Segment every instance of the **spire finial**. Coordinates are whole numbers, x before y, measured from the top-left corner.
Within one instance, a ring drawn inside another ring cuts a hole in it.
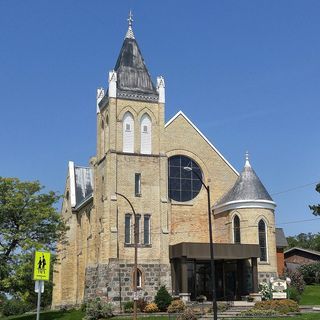
[[[129,16],[127,20],[128,22],[128,30],[126,34],[125,38],[131,39],[135,39],[134,34],[132,29],[133,17],[132,11],[130,9],[129,14]]]
[[[132,25],[133,20],[134,22],[133,17],[133,15],[131,9],[129,12],[129,16],[127,20],[128,22],[129,27],[133,26]]]
[[[251,167],[249,160],[249,153],[250,152],[246,151],[245,156],[245,161],[246,159],[245,163],[245,167]]]

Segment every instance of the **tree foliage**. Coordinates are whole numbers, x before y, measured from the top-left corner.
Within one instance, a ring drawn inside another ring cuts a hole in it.
[[[288,244],[290,248],[294,247],[298,247],[306,249],[317,250],[315,251],[320,251],[320,233],[312,234],[314,233],[301,233],[295,236],[291,236],[287,237]]]
[[[171,296],[164,285],[162,285],[157,292],[157,293],[154,300],[155,300],[155,302],[160,311],[166,311],[172,300],[172,298]]]
[[[309,207],[313,212],[313,214],[317,216],[320,215],[320,204],[316,204],[318,205],[310,205]],[[315,190],[319,193],[320,193],[320,184],[319,182],[316,186]]]
[[[0,292],[4,292],[9,293],[23,299],[32,285],[32,292],[34,289],[34,282],[29,280],[32,279],[32,255],[33,251],[42,249],[49,250],[53,250],[57,241],[62,240],[67,229],[63,220],[54,207],[60,196],[54,192],[43,192],[43,188],[38,181],[28,182],[23,182],[16,178],[8,178],[0,177]]]

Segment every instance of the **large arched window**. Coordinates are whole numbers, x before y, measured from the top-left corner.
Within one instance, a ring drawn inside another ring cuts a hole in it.
[[[140,127],[141,137],[141,153],[144,154],[151,154],[152,150],[152,142],[151,138],[152,138],[151,134],[152,124],[151,120],[148,114],[144,114],[141,119],[141,124],[140,122],[141,129]]]
[[[197,163],[187,156],[177,155],[169,158],[168,163],[168,173],[169,195],[170,199],[181,202],[187,201],[191,200],[197,196],[200,191],[202,185],[199,179],[196,174],[202,179],[202,173],[200,168]],[[193,169],[185,170],[186,167]]]
[[[266,229],[266,225],[263,219],[261,219],[258,224],[259,243],[260,249],[260,261],[267,261],[267,248]]]
[[[240,220],[238,216],[239,215],[235,215],[233,221],[233,233],[234,243],[238,243],[239,244],[241,243],[240,226]]]
[[[123,152],[133,153],[134,151],[134,120],[132,115],[130,112],[126,112],[124,115],[123,120]]]

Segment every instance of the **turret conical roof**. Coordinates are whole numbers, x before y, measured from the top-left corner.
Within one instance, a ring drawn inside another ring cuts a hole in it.
[[[253,203],[260,204],[256,206],[263,207],[264,202],[268,208],[275,207],[275,203],[257,175],[251,166],[247,154],[246,158],[246,162],[243,170],[236,181],[232,188],[227,192],[215,203],[214,208],[217,209],[228,205],[229,204],[233,204],[233,207],[237,207],[237,203],[242,207],[246,207],[245,203],[250,203],[250,207]]]

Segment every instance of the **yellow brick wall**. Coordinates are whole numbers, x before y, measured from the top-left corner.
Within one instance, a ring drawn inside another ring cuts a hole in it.
[[[166,153],[168,157],[175,155],[184,155],[193,159],[201,168],[203,175],[203,180],[210,188],[211,206],[228,190],[232,187],[238,176],[226,162],[203,138],[193,126],[180,114],[176,119],[165,128],[166,148]],[[174,244],[182,242],[208,242],[208,212],[207,191],[203,186],[201,190],[196,198],[186,203],[178,203],[171,200],[171,213],[170,244]],[[213,222],[213,235],[216,228],[214,220]]]
[[[83,299],[85,280],[85,271],[87,267],[99,264],[108,264],[110,260],[115,258],[132,263],[135,249],[124,245],[124,216],[131,211],[127,202],[114,192],[118,192],[127,196],[138,214],[151,214],[151,247],[138,249],[138,263],[169,263],[169,246],[181,242],[208,242],[208,213],[206,188],[202,188],[197,197],[186,203],[178,203],[168,199],[168,157],[175,155],[185,155],[197,162],[203,173],[205,183],[210,186],[211,206],[227,191],[232,187],[238,175],[181,114],[165,128],[164,121],[164,104],[116,99],[110,98],[108,104],[97,117],[97,157],[91,160],[94,172],[94,200],[77,213],[72,213],[69,201],[65,199],[61,212],[70,227],[67,237],[70,243],[59,253],[60,264],[55,267],[58,272],[54,277],[53,306],[69,304],[80,304]],[[276,268],[274,215],[271,210],[259,209],[238,209],[241,222],[241,243],[258,243],[257,224],[258,218],[264,216],[268,225],[268,263],[258,264],[259,272],[273,272]],[[213,240],[218,243],[232,243],[232,217],[235,212],[225,212],[214,216],[213,225]],[[130,111],[135,118],[135,154],[126,154],[122,153],[122,118],[126,111]],[[140,155],[140,118],[146,111],[152,120],[152,155]],[[141,173],[141,198],[134,195],[134,173]],[[101,126],[102,119],[104,123],[104,131]],[[100,146],[104,140],[104,147]],[[67,179],[67,189],[69,184]]]

